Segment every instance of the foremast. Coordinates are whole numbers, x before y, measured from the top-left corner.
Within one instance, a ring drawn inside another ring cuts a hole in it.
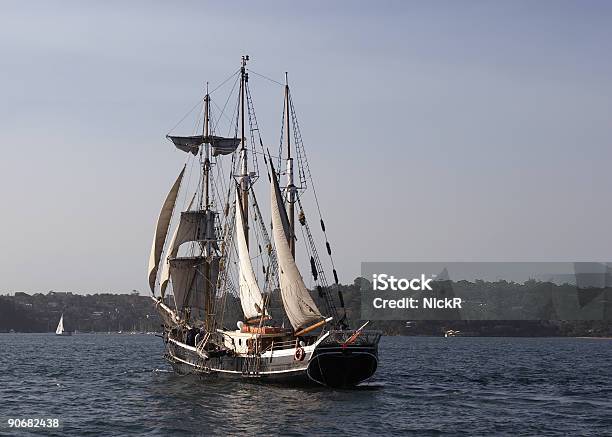
[[[156,230],[150,262],[150,283],[153,293],[158,267],[161,271],[159,286],[161,298],[157,306],[168,324],[186,324],[190,326],[203,326],[209,333],[215,328],[215,307],[217,283],[221,265],[221,253],[219,249],[217,231],[218,213],[215,209],[211,186],[211,156],[227,155],[234,153],[240,141],[236,138],[227,138],[211,135],[211,101],[208,89],[204,99],[204,120],[202,134],[188,137],[176,136],[167,136],[179,150],[199,156],[200,178],[197,189],[185,211],[182,211],[170,241],[166,248],[166,256],[161,260],[161,250],[170,226],[170,221],[184,173],[183,169],[165,201]],[[172,285],[174,309],[169,308],[163,302],[168,284]]]
[[[210,193],[210,142],[206,141],[200,149],[200,154],[202,154],[202,148],[205,156],[202,164],[203,168],[203,187],[202,194],[203,198],[200,203],[200,210],[204,210],[206,216],[210,218],[206,223],[205,240],[201,243],[204,254],[208,261],[219,258],[217,243],[217,238],[214,227],[216,212],[211,210]],[[211,262],[204,262],[204,278],[204,295],[205,327],[208,332],[212,331],[214,326],[214,303],[216,291],[216,277],[213,278]],[[207,84],[207,92],[204,101],[204,138],[209,138],[210,104],[210,97]],[[201,162],[203,157],[200,155]],[[218,264],[217,266],[217,275],[218,273]]]

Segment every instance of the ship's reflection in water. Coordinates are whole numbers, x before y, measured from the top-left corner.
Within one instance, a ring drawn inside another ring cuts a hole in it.
[[[365,413],[368,408],[376,408],[376,392],[384,390],[384,385],[373,383],[346,390],[332,390],[321,387],[288,387],[284,385],[264,384],[249,380],[243,382],[216,378],[202,379],[192,375],[184,376],[173,374],[166,374],[157,378],[159,385],[150,386],[151,393],[154,397],[164,399],[175,408],[164,410],[158,420],[168,423],[183,423],[178,427],[184,431],[208,428],[219,431],[224,429],[230,432],[242,432],[250,434],[265,432],[274,433],[294,432],[308,434],[317,434],[321,432],[320,426],[340,430],[337,420],[338,415],[346,417],[355,411],[356,404]],[[309,417],[316,418],[317,424],[310,423]],[[343,405],[347,407],[345,411],[335,411]],[[329,409],[330,403],[337,407]]]

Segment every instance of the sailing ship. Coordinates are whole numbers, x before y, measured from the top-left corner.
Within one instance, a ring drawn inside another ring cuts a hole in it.
[[[62,312],[58,325],[56,329],[56,335],[61,336],[70,336],[71,334],[71,332],[70,331],[66,331],[64,327],[63,317],[64,317]]]
[[[166,135],[176,148],[187,153],[197,171],[197,183],[193,194],[185,188],[186,163],[166,197],[157,221],[149,262],[148,279],[155,305],[163,321],[165,357],[177,373],[212,377],[245,378],[281,383],[302,383],[336,387],[354,386],[371,377],[377,369],[380,331],[350,328],[326,230],[317,198],[286,75],[284,87],[283,112],[279,155],[274,157],[264,145],[255,114],[249,83],[249,73],[266,77],[246,68],[249,56],[242,56],[240,68],[233,74],[234,84],[224,108],[232,95],[238,94],[229,136],[217,136],[219,120],[227,116],[220,105],[216,105],[207,89],[196,136]],[[304,206],[307,187],[313,192],[320,225],[334,279],[331,284],[326,280],[325,264],[319,256]],[[269,193],[269,225],[264,221],[256,193],[267,182]],[[309,291],[298,266],[297,246],[303,259],[310,264],[311,286]],[[179,195],[183,191],[186,208],[176,213]],[[267,178],[259,178],[259,159],[265,162]],[[228,328],[232,314],[237,315],[236,328]],[[296,232],[299,228],[303,237],[299,243]],[[211,115],[213,107],[220,110],[220,114]],[[177,223],[168,242],[173,221]],[[232,313],[232,303],[240,308]]]

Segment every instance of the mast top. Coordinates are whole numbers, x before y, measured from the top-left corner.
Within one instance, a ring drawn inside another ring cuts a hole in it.
[[[240,68],[241,76],[240,99],[241,111],[240,109],[241,117],[241,151],[246,151],[245,138],[245,86],[248,81],[248,73],[246,73],[246,64],[249,59],[249,55],[243,55],[241,58],[241,70]],[[244,168],[242,172],[246,174],[246,168]],[[246,155],[242,158],[246,159]],[[246,165],[246,160],[245,161],[244,165]]]

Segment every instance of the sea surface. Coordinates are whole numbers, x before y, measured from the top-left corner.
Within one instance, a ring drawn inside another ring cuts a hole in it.
[[[22,435],[28,432],[7,427],[8,418],[58,418],[61,427],[54,431],[40,429],[29,431],[32,435],[213,435],[386,435],[612,435],[612,339],[529,338],[466,338],[386,337],[381,340],[379,370],[371,381],[354,390],[333,390],[322,388],[288,388],[241,381],[205,380],[175,374],[162,358],[163,342],[153,335],[77,334],[71,337],[60,337],[50,334],[0,334],[0,435]]]

